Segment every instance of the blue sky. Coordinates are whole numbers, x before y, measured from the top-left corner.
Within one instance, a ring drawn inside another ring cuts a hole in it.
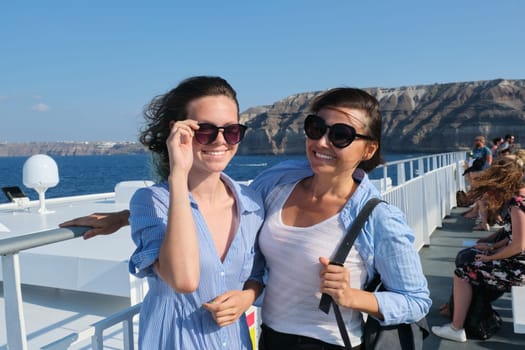
[[[16,142],[41,141],[135,141],[142,123],[141,111],[151,98],[167,91],[190,75],[219,75],[225,77],[237,90],[242,110],[259,105],[270,104],[295,93],[322,90],[336,86],[385,87],[497,79],[525,79],[525,1],[444,0],[431,2],[413,1],[292,0],[238,1],[177,1],[56,1],[39,1],[1,2],[0,7],[0,141]]]

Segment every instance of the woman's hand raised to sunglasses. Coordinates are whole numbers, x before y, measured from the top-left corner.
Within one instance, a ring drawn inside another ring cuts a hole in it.
[[[184,176],[188,174],[193,164],[193,150],[192,141],[195,130],[199,128],[198,124],[195,120],[191,120],[187,120],[179,121],[170,123],[171,130],[168,138],[166,142],[168,150],[170,162],[170,173],[174,175],[176,171],[181,171]]]

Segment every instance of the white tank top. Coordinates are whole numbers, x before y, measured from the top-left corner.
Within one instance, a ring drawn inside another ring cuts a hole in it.
[[[284,186],[279,190],[267,211],[265,221],[260,233],[259,242],[261,250],[265,257],[270,272],[263,301],[262,314],[263,323],[279,332],[302,335],[318,339],[328,343],[343,345],[333,310],[327,315],[318,308],[321,295],[320,290],[320,275],[321,265],[318,260],[321,256],[331,258],[347,232],[337,214],[317,224],[307,227],[296,227],[282,224],[282,208],[297,183]],[[344,264],[350,271],[350,285],[355,288],[363,288],[367,277],[364,262],[353,246]],[[362,328],[362,317],[360,312],[348,308],[340,307],[353,347],[361,344]]]

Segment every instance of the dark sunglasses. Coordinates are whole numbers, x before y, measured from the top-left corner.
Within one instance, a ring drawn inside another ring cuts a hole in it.
[[[226,126],[218,126],[208,123],[199,123],[199,129],[195,131],[194,136],[198,143],[205,145],[212,144],[216,139],[220,130],[222,130],[224,138],[228,144],[233,145],[238,144],[243,138],[247,127],[241,124],[233,124]]]
[[[324,119],[316,115],[308,115],[305,120],[304,129],[307,137],[313,140],[320,140],[325,134],[329,128],[328,139],[336,148],[344,148],[350,145],[356,138],[360,138],[368,140],[374,140],[370,137],[356,133],[355,128],[347,124],[337,123],[330,126],[327,125]]]

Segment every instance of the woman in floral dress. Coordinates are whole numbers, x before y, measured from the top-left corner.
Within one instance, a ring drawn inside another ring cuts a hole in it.
[[[474,198],[480,198],[484,193],[489,193],[489,207],[498,208],[510,198],[507,217],[508,227],[508,237],[493,246],[486,246],[486,250],[475,256],[476,260],[456,268],[453,283],[454,309],[452,322],[443,326],[433,326],[432,331],[438,336],[451,340],[465,342],[467,338],[463,327],[472,298],[472,286],[487,286],[502,291],[509,292],[512,286],[525,285],[525,185],[523,181],[523,162],[514,156],[508,156],[499,160],[483,173],[477,181],[476,187],[471,190]]]
[[[512,242],[512,232],[511,217],[510,211],[504,220],[505,224],[504,232],[499,235],[500,240],[492,244],[477,243],[476,249],[484,250],[485,254],[480,256],[474,261],[468,264],[456,268],[455,273],[457,276],[467,281],[474,286],[487,286],[502,292],[509,292],[512,286],[519,285],[525,283],[524,279],[525,265],[525,254],[523,251],[519,254],[507,258],[503,258],[495,260],[494,256]],[[523,187],[518,194],[511,199],[509,203],[509,209],[514,208],[525,212],[525,187]]]

